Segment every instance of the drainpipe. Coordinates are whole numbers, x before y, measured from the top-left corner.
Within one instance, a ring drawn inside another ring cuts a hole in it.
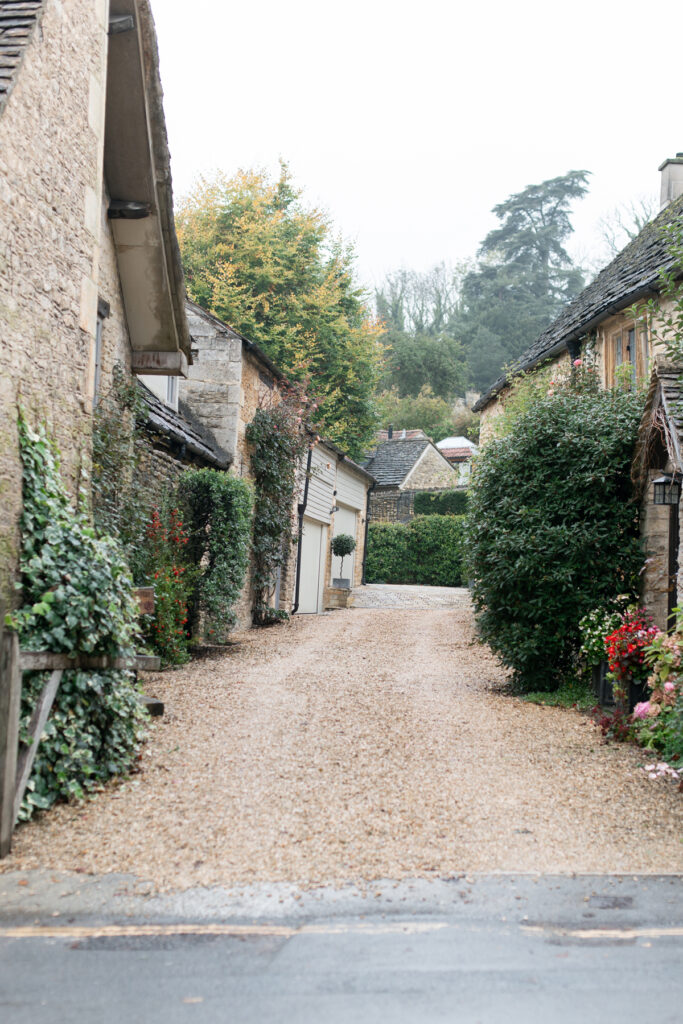
[[[366,506],[365,531],[363,556],[361,585],[366,585],[366,566],[368,542],[368,533],[370,517],[370,497],[375,488],[375,483],[369,489],[367,493]]]
[[[304,516],[307,504],[313,447],[309,447],[306,470],[303,498],[302,502],[298,506],[298,533],[297,556],[295,585],[294,602],[291,613],[293,615],[298,611],[299,601],[302,548],[303,524]]]

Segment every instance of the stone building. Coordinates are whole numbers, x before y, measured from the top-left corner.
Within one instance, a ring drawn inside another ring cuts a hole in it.
[[[447,460],[429,438],[425,436],[415,438],[399,435],[380,442],[374,451],[369,453],[363,467],[375,478],[376,483],[370,494],[369,515],[371,520],[377,522],[406,522],[414,516],[414,501],[416,492],[451,490],[459,486],[458,471]]]
[[[73,489],[90,456],[93,405],[110,386],[115,363],[127,373],[177,375],[185,373],[191,360],[182,271],[173,218],[170,168],[154,27],[148,0],[0,0],[0,343],[3,365],[0,393],[0,549],[2,602],[7,603],[18,557],[21,473],[16,424],[18,402],[31,422],[45,421],[61,450],[63,475]]]
[[[192,342],[194,360],[186,379],[179,381],[180,409],[209,432],[233,473],[247,479],[252,479],[246,431],[258,408],[277,400],[286,378],[261,349],[213,315],[190,301],[186,306]],[[312,447],[310,465],[301,467],[299,492],[292,513],[292,535],[300,542],[293,545],[285,570],[277,582],[273,606],[287,610],[321,612],[326,603],[343,603],[343,597],[329,593],[334,569],[329,540],[339,532],[353,533],[358,548],[344,569],[352,565],[354,581],[361,582],[364,547],[367,492],[373,478],[327,441]],[[251,624],[252,593],[250,573],[237,606],[238,625],[243,628]],[[159,394],[163,393],[164,381],[158,377],[156,384]]]
[[[604,387],[612,387],[620,380],[650,382],[648,402],[636,455],[634,474],[642,503],[641,516],[646,565],[641,577],[643,600],[661,628],[666,627],[668,609],[683,601],[683,582],[678,575],[678,520],[670,529],[670,511],[654,506],[652,481],[664,473],[682,472],[678,426],[679,413],[676,382],[683,368],[671,366],[662,340],[666,335],[666,320],[673,310],[671,300],[662,294],[661,274],[674,268],[667,230],[683,225],[683,153],[661,164],[661,212],[637,235],[564,310],[523,355],[512,373],[544,373],[550,381],[558,375],[569,373],[573,360],[589,356]],[[502,413],[510,390],[511,376],[501,376],[473,407],[481,414],[481,444],[495,434],[495,419]]]
[[[458,472],[458,486],[464,488],[468,486],[470,480],[472,460],[478,450],[476,444],[463,436],[450,436],[439,441],[436,445],[441,453]]]

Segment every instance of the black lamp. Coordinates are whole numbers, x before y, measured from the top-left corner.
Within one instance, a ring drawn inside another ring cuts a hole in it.
[[[654,504],[673,506],[679,504],[680,496],[680,480],[674,475],[666,474],[654,480]]]

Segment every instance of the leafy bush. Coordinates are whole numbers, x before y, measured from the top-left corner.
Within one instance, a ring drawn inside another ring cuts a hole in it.
[[[23,493],[21,569],[23,606],[10,618],[24,649],[69,653],[134,654],[137,637],[137,606],[132,593],[132,581],[122,551],[111,538],[97,538],[84,507],[73,511],[60,478],[58,454],[43,428],[34,432],[20,416],[19,433],[23,466]],[[134,764],[143,734],[143,715],[132,673],[120,671],[92,673],[65,671],[41,742],[21,812],[22,820],[30,817],[35,808],[45,809],[61,798],[79,797],[111,776],[128,771]],[[29,721],[46,679],[45,673],[25,673],[22,691],[21,714],[21,739],[27,743]]]
[[[193,597],[197,571],[187,563],[188,537],[178,508],[160,510],[154,506],[145,531],[145,543],[141,545],[136,559],[148,583],[155,587],[155,614],[141,618],[147,643],[160,655],[163,665],[179,665],[188,662],[190,633],[188,606]]]
[[[194,569],[193,579],[194,595],[190,608],[190,619],[193,632],[201,625],[204,635],[220,642],[225,641],[236,620],[234,608],[244,584],[249,560],[253,500],[251,487],[247,482],[229,474],[210,469],[189,470],[179,479],[178,494],[186,512],[188,558]]]
[[[666,762],[673,762],[679,771],[683,766],[683,673],[683,621],[679,608],[675,632],[672,636],[658,631],[645,652],[645,660],[650,670],[648,685],[650,692],[649,699],[636,705],[632,718],[637,742],[648,749],[656,752]]]
[[[468,546],[474,601],[481,635],[514,673],[515,683],[523,690],[554,690],[575,661],[581,644],[579,621],[598,604],[607,605],[616,594],[635,591],[642,558],[638,537],[638,507],[631,494],[630,471],[632,454],[643,405],[643,392],[622,389],[600,390],[590,368],[577,368],[568,381],[555,385],[519,414],[504,437],[491,440],[480,453],[473,478],[468,519]]]
[[[414,510],[416,515],[464,515],[467,511],[467,492],[459,490],[451,490],[439,492],[419,492],[415,494],[414,503]]]
[[[459,586],[463,583],[464,527],[464,517],[431,515],[427,516],[417,516],[407,524],[369,524],[368,553],[366,564],[366,578],[368,582],[377,582],[442,586]]]

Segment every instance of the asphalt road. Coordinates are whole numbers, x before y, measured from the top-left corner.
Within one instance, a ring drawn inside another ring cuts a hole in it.
[[[353,889],[300,892],[286,886],[261,886],[231,892],[215,888],[154,897],[132,876],[54,875],[43,871],[0,876],[0,1020],[5,1024],[142,1024],[226,1021],[232,1024],[430,1024],[434,1022],[631,1022],[679,1023],[683,1014],[683,877],[581,876],[577,877],[463,876],[447,880],[373,884],[365,893]]]

